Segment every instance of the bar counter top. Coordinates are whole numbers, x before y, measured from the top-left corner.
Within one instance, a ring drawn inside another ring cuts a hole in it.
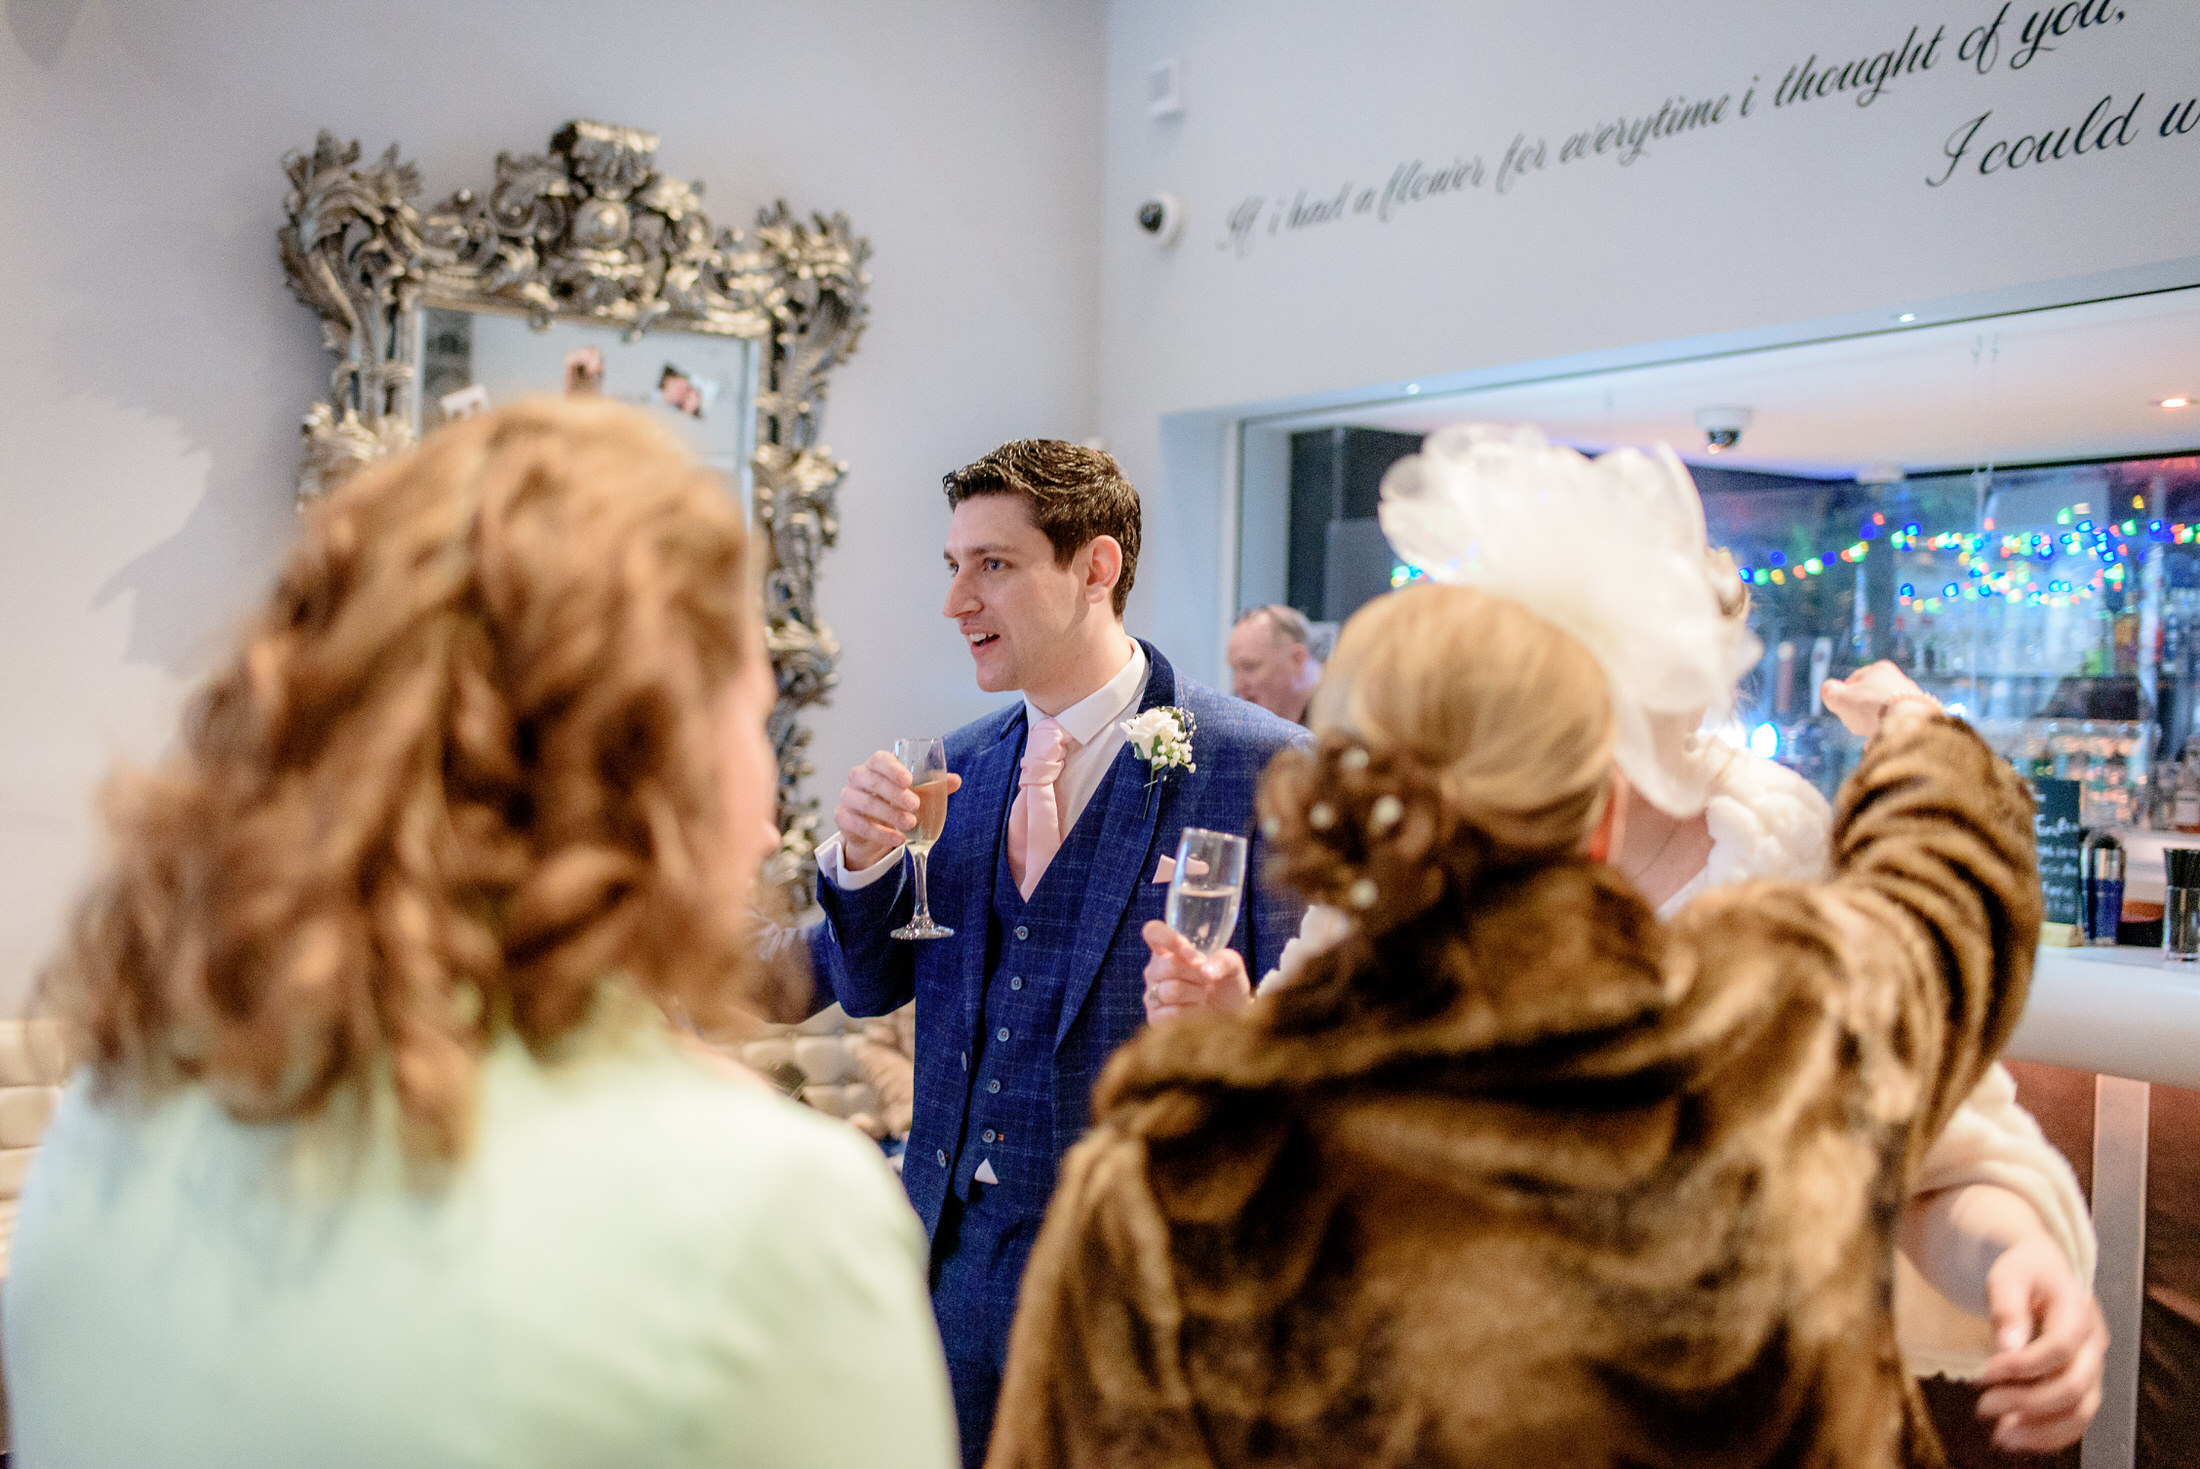
[[[2070,948],[2041,946],[2027,1007],[2006,1050],[2009,1057],[2190,1088],[2200,1088],[2200,964],[2166,965],[2158,948]]]

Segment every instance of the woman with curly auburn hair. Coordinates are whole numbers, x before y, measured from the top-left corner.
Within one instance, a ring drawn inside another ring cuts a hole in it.
[[[1899,1202],[1922,1151],[1993,1058],[2022,1009],[2040,912],[2028,795],[2008,767],[1889,664],[1825,687],[1827,706],[1871,742],[1838,803],[1830,883],[1756,883],[1703,896],[1667,924],[1606,861],[1629,804],[1613,760],[1617,726],[1605,671],[1579,640],[1517,602],[1468,586],[1419,586],[1376,600],[1349,621],[1312,710],[1317,750],[1278,757],[1262,788],[1262,816],[1282,874],[1308,897],[1354,915],[1347,931],[1242,1016],[1190,1013],[1126,1045],[1099,1082],[1092,1133],[1071,1153],[1024,1282],[990,1464],[1887,1466],[1938,1461],[1895,1339],[1889,1299]]]
[[[717,480],[632,408],[547,399],[472,418],[357,476],[309,512],[273,595],[189,715],[173,759],[110,787],[111,859],[48,978],[48,995],[82,1036],[83,1056],[23,1196],[4,1323],[17,1463],[598,1465],[955,1461],[952,1418],[922,1275],[925,1242],[890,1173],[866,1141],[681,1040],[737,1022],[748,997],[746,896],[769,841],[775,767],[762,725],[774,695],[738,510]]]

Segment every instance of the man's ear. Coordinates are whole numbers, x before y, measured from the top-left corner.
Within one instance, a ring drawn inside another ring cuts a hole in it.
[[[1084,590],[1088,601],[1108,603],[1112,609],[1113,590],[1121,575],[1123,564],[1123,554],[1120,544],[1111,536],[1101,534],[1086,544],[1079,554],[1084,560]]]

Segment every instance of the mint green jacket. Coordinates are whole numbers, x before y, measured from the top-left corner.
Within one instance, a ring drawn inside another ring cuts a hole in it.
[[[467,1157],[437,1185],[410,1184],[387,1124],[349,1131],[336,1124],[241,1125],[195,1085],[145,1102],[97,1098],[81,1077],[69,1088],[25,1185],[4,1302],[4,1357],[17,1466],[409,1466],[915,1466],[957,1463],[952,1410],[924,1279],[925,1237],[890,1169],[859,1133],[691,1057],[653,1020],[549,1067],[511,1040],[495,1048],[481,1066],[477,1134]]]

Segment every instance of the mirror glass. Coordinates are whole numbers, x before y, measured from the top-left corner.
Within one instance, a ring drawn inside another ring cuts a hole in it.
[[[1240,439],[1239,606],[1286,602],[1313,619],[1339,620],[1414,574],[1394,557],[1377,518],[1383,474],[1441,425],[1472,421],[1537,424],[1552,438],[1596,453],[1615,444],[1669,442],[1691,463],[1713,545],[1728,548],[1751,592],[1751,624],[1764,644],[1762,663],[1742,684],[1732,735],[1833,794],[1861,751],[1816,696],[1821,682],[1883,657],[1894,661],[2028,773],[2079,781],[2085,825],[2200,824],[2200,432],[2190,345],[2200,327],[2200,288],[2185,289],[1576,374],[1529,368],[1515,381],[1246,420]],[[1698,413],[1748,405],[1740,441],[1713,447]],[[1587,580],[1605,571],[1575,556],[1571,574]],[[1580,541],[1567,525],[1550,525],[1554,546]]]
[[[745,508],[752,506],[750,467],[755,435],[756,343],[744,339],[682,332],[649,334],[629,342],[617,328],[560,320],[539,331],[523,316],[427,307],[420,321],[416,436],[450,420],[534,394],[591,391],[644,408],[693,447],[699,459],[737,486]]]

